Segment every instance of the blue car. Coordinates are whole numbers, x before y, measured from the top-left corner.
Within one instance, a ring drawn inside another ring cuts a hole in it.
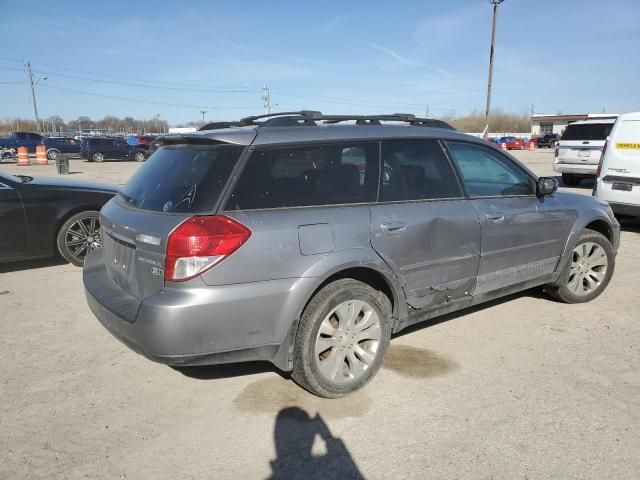
[[[55,160],[58,154],[80,154],[80,142],[74,138],[66,137],[46,137],[41,141],[41,145],[45,145],[47,157],[50,160]]]
[[[140,162],[145,161],[148,156],[146,149],[140,146],[133,146],[128,144],[126,140],[118,138],[102,137],[87,137],[82,139],[80,149],[80,155],[92,162],[102,162],[105,160],[134,160]]]

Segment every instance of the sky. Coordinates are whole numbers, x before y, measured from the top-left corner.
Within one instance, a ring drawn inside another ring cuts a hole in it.
[[[270,88],[272,111],[309,109],[336,114],[412,113],[423,116],[463,115],[485,107],[492,9],[487,0],[353,1],[175,1],[131,2],[112,0],[99,2],[0,0],[0,118],[34,116],[24,63],[30,61],[37,81],[36,94],[40,116],[61,115],[66,121],[85,115],[95,119],[110,115],[150,118],[158,115],[173,125],[200,120],[205,109],[206,120],[230,120],[264,112],[260,88]],[[640,0],[505,0],[498,9],[492,106],[509,112],[564,113],[640,111],[640,61]]]

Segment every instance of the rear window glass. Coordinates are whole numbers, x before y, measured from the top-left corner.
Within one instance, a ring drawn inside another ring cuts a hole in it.
[[[227,203],[226,210],[257,209],[302,206],[345,204],[373,201],[377,189],[378,145],[375,141],[370,143],[346,143],[256,150],[249,159]]]
[[[611,131],[614,124],[610,123],[603,124],[595,123],[593,124],[570,124],[562,135],[561,140],[567,140],[571,141],[576,140],[600,140],[604,141]]]
[[[225,144],[223,145],[172,145],[161,148],[152,155],[131,178],[120,192],[120,196],[130,205],[141,209],[160,212],[197,213],[209,212],[213,210],[236,162],[245,147]]]

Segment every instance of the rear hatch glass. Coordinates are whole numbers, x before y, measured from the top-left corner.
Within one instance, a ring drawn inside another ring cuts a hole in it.
[[[561,140],[573,141],[592,140],[598,140],[605,141],[607,137],[610,133],[613,126],[612,122],[605,124],[573,124],[569,125],[563,134]]]
[[[232,170],[245,147],[231,144],[199,145],[187,144],[189,145],[168,145],[157,150],[131,178],[119,193],[129,206],[148,211],[174,213],[205,213],[213,211]]]

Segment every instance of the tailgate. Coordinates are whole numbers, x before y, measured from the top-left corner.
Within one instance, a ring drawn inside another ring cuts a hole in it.
[[[558,149],[557,163],[581,164],[596,165],[599,163],[605,141],[596,140],[594,141],[560,141]]]
[[[122,200],[118,196],[106,204],[101,213],[102,240],[106,270],[111,280],[125,292],[139,300],[143,300],[164,287],[164,269],[166,240],[170,232],[189,216],[185,215],[170,215],[138,210],[126,206]]]

